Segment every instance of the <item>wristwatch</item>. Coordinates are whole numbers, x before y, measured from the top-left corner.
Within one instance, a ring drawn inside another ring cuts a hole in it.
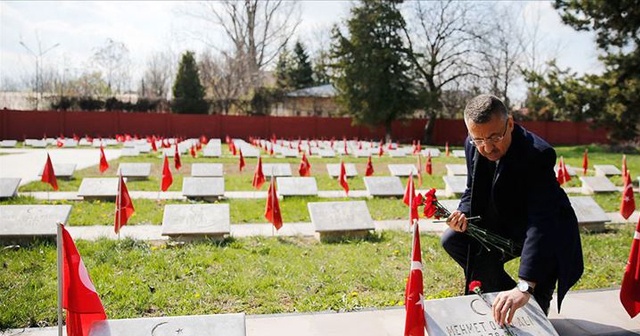
[[[534,288],[529,285],[528,282],[527,282],[523,280],[519,280],[518,284],[517,282],[517,287],[522,293],[526,292],[532,295],[534,294]]]

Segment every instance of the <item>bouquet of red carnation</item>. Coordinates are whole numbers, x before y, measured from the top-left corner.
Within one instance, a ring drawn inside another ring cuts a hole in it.
[[[510,239],[505,238],[488,230],[473,224],[476,220],[481,220],[480,216],[476,216],[467,218],[468,224],[465,233],[476,239],[485,249],[489,250],[496,249],[509,256],[513,257],[517,257],[519,252],[523,247]],[[438,200],[435,194],[436,189],[432,187],[425,195],[425,202],[424,215],[428,218],[435,217],[436,219],[449,217],[451,214]]]

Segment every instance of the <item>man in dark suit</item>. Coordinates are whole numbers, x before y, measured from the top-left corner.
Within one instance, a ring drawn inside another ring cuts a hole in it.
[[[556,180],[554,168],[556,157],[555,151],[545,140],[514,123],[502,101],[491,95],[481,95],[472,99],[465,108],[464,117],[468,135],[465,145],[466,162],[468,170],[467,186],[458,208],[447,220],[448,228],[443,235],[441,241],[445,250],[464,270],[467,288],[472,280],[481,281],[483,292],[500,292],[493,303],[493,314],[497,324],[511,323],[515,311],[525,305],[532,295],[547,315],[554,289],[558,283],[558,310],[565,295],[581,276],[583,271],[583,260],[580,236],[576,216],[567,196]],[[504,271],[504,264],[515,257],[493,250],[487,250],[475,239],[464,233],[467,229],[467,217],[481,216],[480,220],[473,224],[512,240],[522,246],[517,283]]]

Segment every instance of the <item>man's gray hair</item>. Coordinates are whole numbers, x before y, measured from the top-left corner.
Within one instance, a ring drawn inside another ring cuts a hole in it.
[[[499,115],[507,119],[508,115],[507,108],[501,100],[494,95],[486,94],[481,94],[470,100],[467,104],[464,111],[464,118],[477,124],[482,124],[490,121],[493,115]]]

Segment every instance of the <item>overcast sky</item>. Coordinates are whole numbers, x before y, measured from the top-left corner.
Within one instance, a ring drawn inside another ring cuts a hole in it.
[[[5,81],[9,78],[19,83],[23,83],[34,76],[35,68],[34,56],[20,42],[37,55],[43,53],[42,60],[43,66],[78,73],[90,65],[90,59],[96,49],[104,46],[108,38],[124,43],[130,51],[134,70],[133,79],[138,80],[148,56],[156,52],[169,48],[177,54],[190,50],[199,52],[205,49],[205,44],[196,38],[193,33],[204,30],[193,19],[182,13],[196,2],[152,1],[7,1],[1,0],[0,5],[0,80]],[[580,73],[600,71],[594,42],[591,34],[577,32],[561,23],[559,17],[549,2],[531,1],[523,5],[522,18],[526,24],[538,24],[540,34],[545,35],[544,46],[547,51],[556,54],[560,67],[570,67]],[[348,17],[350,1],[306,1],[301,1],[301,24],[298,30],[299,37],[312,52],[320,40],[315,31],[328,31],[328,27]],[[531,20],[535,16],[539,16],[540,20]]]

